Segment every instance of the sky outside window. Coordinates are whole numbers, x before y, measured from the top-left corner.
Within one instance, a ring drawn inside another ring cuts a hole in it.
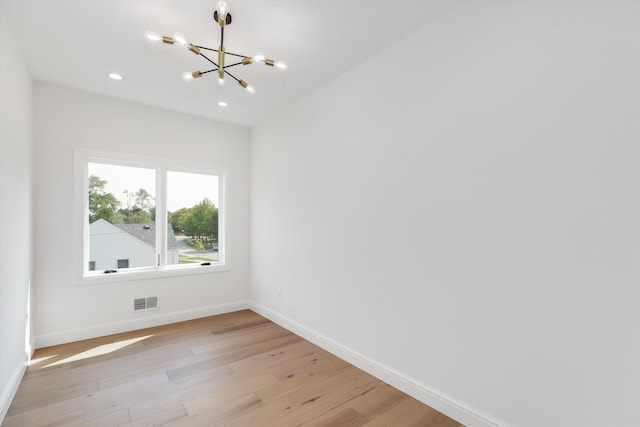
[[[215,206],[219,208],[218,181],[218,176],[168,171],[167,176],[167,209],[170,213],[182,208],[189,208],[201,202],[204,197],[209,198]],[[89,176],[95,175],[106,181],[105,191],[114,195],[126,207],[126,199],[125,190],[131,193],[137,191],[141,188],[146,189],[155,199],[155,171],[151,169],[126,167],[106,164],[89,163]]]

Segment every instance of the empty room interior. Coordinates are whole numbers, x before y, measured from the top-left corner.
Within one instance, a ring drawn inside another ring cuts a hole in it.
[[[0,425],[212,425],[460,426],[475,427],[639,427],[640,417],[640,0],[507,0],[151,1],[0,0]],[[116,404],[106,398],[125,377],[156,390],[171,390],[157,409],[141,410],[121,392]],[[90,386],[79,377],[99,367],[111,374]],[[52,418],[64,395],[67,418]],[[323,390],[297,403],[304,389]],[[49,375],[61,383],[35,386]],[[81,402],[101,398],[101,406]],[[165,344],[166,354],[150,353]],[[163,369],[144,371],[155,362]]]

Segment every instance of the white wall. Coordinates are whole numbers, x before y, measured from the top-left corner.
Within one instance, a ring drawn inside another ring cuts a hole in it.
[[[366,62],[277,115],[252,132],[252,294],[257,309],[328,346],[471,426],[493,424],[524,427],[627,427],[640,425],[640,307],[638,258],[640,167],[640,2],[607,1],[505,2],[473,1],[459,7],[406,40]]]
[[[189,319],[245,307],[249,292],[249,130],[233,126],[42,83],[35,83],[35,90],[35,295],[34,299],[35,339],[38,347],[157,324]],[[230,171],[229,210],[228,217],[231,222],[231,235],[227,247],[231,256],[231,271],[156,279],[138,280],[104,284],[77,285],[75,266],[74,228],[81,225],[74,223],[73,200],[73,159],[75,147],[168,159],[175,162],[191,162],[208,167],[227,167]],[[159,296],[159,310],[133,313],[133,298]]]
[[[0,4],[0,424],[4,417],[24,371],[29,350],[29,292],[32,274],[32,192],[32,83],[16,47],[2,4]]]

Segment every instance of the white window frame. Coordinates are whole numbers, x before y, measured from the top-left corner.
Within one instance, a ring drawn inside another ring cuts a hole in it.
[[[75,268],[78,284],[104,283],[210,273],[230,271],[229,228],[228,212],[229,208],[227,193],[230,183],[230,173],[227,168],[188,162],[178,162],[142,156],[76,148],[74,152],[74,184],[75,258]],[[89,215],[88,192],[88,163],[98,163],[154,169],[156,174],[156,256],[159,260],[159,265],[148,267],[121,269],[116,273],[106,274],[101,270],[89,272]],[[167,231],[168,221],[166,204],[167,192],[167,171],[191,173],[218,176],[219,197],[218,204],[218,261],[209,265],[191,264],[166,265],[167,253]]]

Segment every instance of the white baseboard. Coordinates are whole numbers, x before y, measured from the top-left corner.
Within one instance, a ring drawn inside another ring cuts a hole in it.
[[[7,385],[1,390],[0,397],[0,425],[3,423],[11,403],[18,389],[27,367],[27,356],[25,353],[25,358],[23,362],[16,367]]]
[[[511,427],[507,424],[493,420],[488,416],[475,409],[470,408],[462,403],[396,370],[384,365],[322,335],[258,303],[252,301],[248,303],[250,309],[324,349],[422,402],[461,423],[468,427]]]
[[[104,336],[130,331],[169,324],[184,321],[242,310],[249,308],[248,301],[241,301],[230,303],[177,312],[168,313],[136,319],[93,326],[49,334],[35,336],[34,339],[35,348],[40,348]]]

